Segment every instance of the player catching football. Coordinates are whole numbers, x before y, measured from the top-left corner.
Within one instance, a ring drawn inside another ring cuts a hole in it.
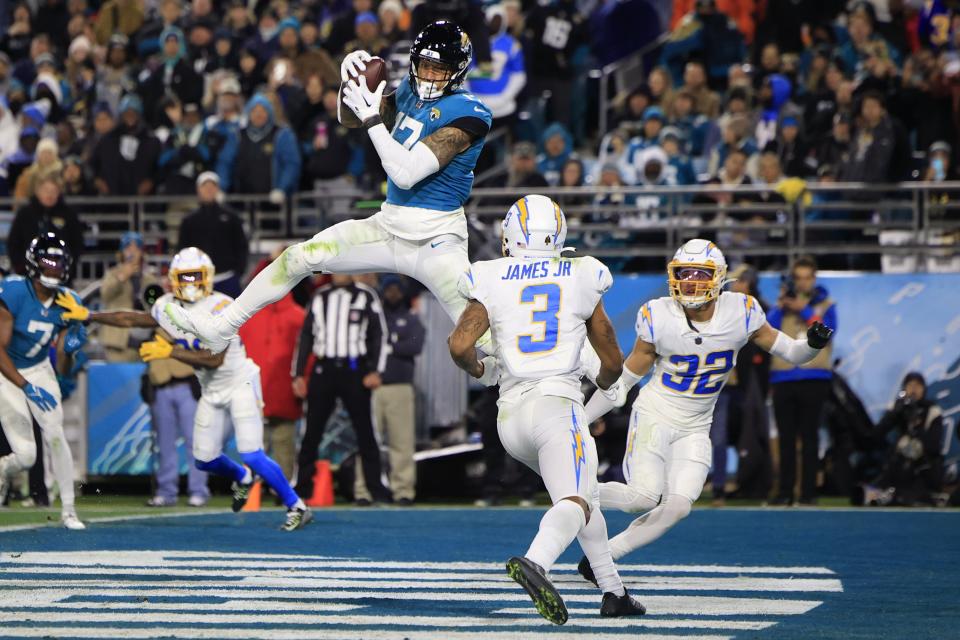
[[[347,55],[340,68],[344,83],[340,119],[346,125],[362,126],[371,139],[388,177],[387,198],[380,211],[367,219],[343,221],[290,248],[256,277],[236,300],[218,316],[170,304],[164,310],[176,326],[199,337],[214,352],[223,351],[237,331],[258,310],[282,297],[312,272],[358,273],[365,272],[399,272],[419,280],[435,295],[452,319],[457,320],[467,303],[457,289],[458,277],[468,269],[466,217],[462,208],[471,191],[474,167],[493,119],[488,108],[461,88],[472,57],[472,44],[459,26],[445,20],[429,24],[416,38],[411,48],[408,82],[402,82],[394,94],[384,96],[385,81],[371,90],[363,73],[372,56],[362,50]]]
[[[791,337],[771,327],[755,298],[736,292],[720,292],[726,281],[727,266],[724,256],[714,243],[699,239],[689,240],[676,253],[667,268],[669,295],[648,302],[639,309],[636,326],[637,338],[619,379],[621,399],[653,366],[651,379],[641,390],[633,406],[623,464],[626,483],[601,483],[600,500],[603,509],[614,508],[630,512],[647,512],[609,542],[614,561],[660,537],[687,514],[700,494],[710,468],[712,451],[709,432],[716,400],[735,365],[737,352],[749,341],[768,352],[797,365],[811,361],[829,341],[834,330],[812,317],[805,336]],[[610,394],[595,393],[585,407],[590,423],[614,407]],[[584,557],[578,568],[583,577],[597,584],[590,564]]]

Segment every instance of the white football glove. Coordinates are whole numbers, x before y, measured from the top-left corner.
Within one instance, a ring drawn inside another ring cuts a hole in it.
[[[370,118],[379,116],[382,96],[386,87],[386,82],[382,81],[373,93],[366,87],[366,82],[362,77],[347,82],[343,90],[343,103],[350,108],[362,123]]]
[[[478,379],[481,384],[488,387],[498,384],[500,373],[498,363],[496,357],[491,355],[481,359],[484,368],[483,373]]]
[[[359,50],[346,55],[341,64],[340,72],[342,82],[346,83],[349,80],[358,76],[366,67],[365,62],[370,60],[372,57],[367,51]]]

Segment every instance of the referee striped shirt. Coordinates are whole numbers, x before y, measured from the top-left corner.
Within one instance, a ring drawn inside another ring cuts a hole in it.
[[[341,360],[362,373],[381,372],[385,369],[387,353],[386,342],[387,330],[380,300],[375,290],[363,284],[352,284],[348,286],[336,286],[329,284],[318,289],[310,303],[295,353],[292,376],[301,376],[311,351],[320,360]]]

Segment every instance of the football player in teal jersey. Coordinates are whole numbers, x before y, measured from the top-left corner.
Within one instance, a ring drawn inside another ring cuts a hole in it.
[[[450,21],[437,21],[424,28],[411,47],[409,76],[392,95],[384,95],[385,81],[371,92],[362,73],[372,56],[362,50],[347,55],[342,64],[343,97],[338,116],[344,125],[365,128],[388,176],[387,198],[380,211],[367,219],[343,221],[290,248],[260,273],[219,317],[170,305],[164,310],[176,326],[199,337],[214,352],[222,351],[246,320],[264,306],[283,297],[299,281],[313,272],[357,273],[368,272],[399,272],[421,281],[438,299],[453,320],[458,319],[466,304],[457,289],[458,277],[469,268],[467,249],[467,224],[463,208],[472,187],[474,167],[493,119],[490,111],[483,103],[462,88],[472,57],[472,45],[464,30]]]
[[[34,238],[27,251],[26,262],[29,277],[11,276],[0,282],[0,411],[0,424],[13,452],[0,459],[0,499],[5,495],[9,477],[35,464],[37,452],[33,431],[33,419],[39,424],[46,445],[51,454],[53,473],[59,485],[62,509],[62,523],[67,529],[85,529],[75,512],[74,463],[63,429],[63,414],[60,391],[50,354],[51,347],[55,347],[57,367],[62,373],[70,370],[73,357],[87,340],[84,325],[63,319],[64,310],[54,303],[55,296],[62,291],[80,301],[78,295],[64,286],[69,274],[71,259],[64,242],[51,232]]]

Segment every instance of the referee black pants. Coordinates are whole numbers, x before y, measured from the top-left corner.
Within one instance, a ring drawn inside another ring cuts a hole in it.
[[[796,449],[798,436],[802,444],[801,501],[813,501],[816,497],[816,477],[818,469],[818,431],[822,420],[823,410],[830,393],[830,380],[802,380],[772,384],[774,413],[777,422],[780,465],[779,498],[792,501],[796,475]]]
[[[379,444],[376,440],[372,419],[371,391],[362,385],[363,373],[337,361],[321,360],[315,366],[308,383],[306,428],[298,456],[298,475],[296,488],[299,495],[306,499],[312,495],[314,470],[320,444],[328,421],[336,405],[336,398],[340,398],[349,416],[356,436],[366,484],[374,500],[388,502],[391,494],[382,486]]]

